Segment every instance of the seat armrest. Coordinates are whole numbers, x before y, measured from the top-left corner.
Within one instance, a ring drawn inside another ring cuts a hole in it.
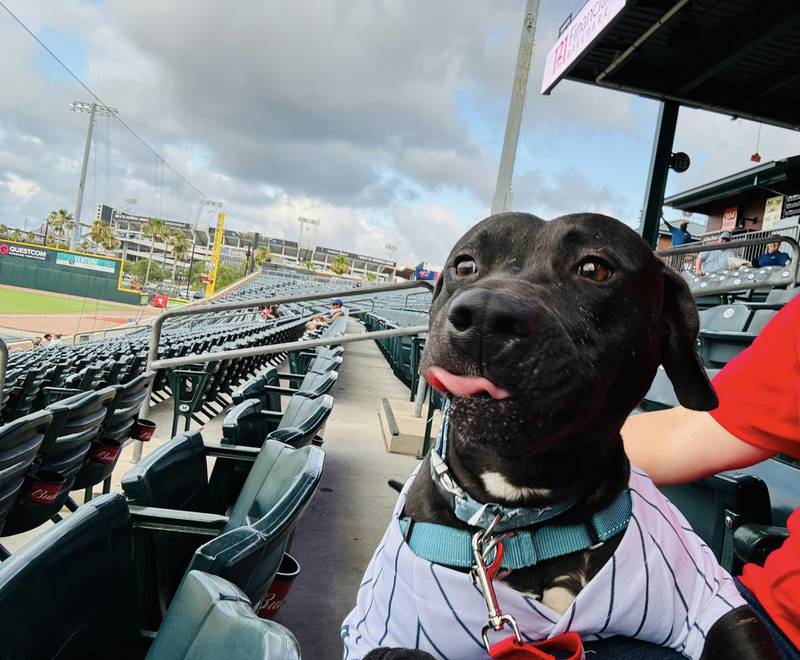
[[[262,448],[237,445],[227,445],[219,443],[204,441],[204,445],[207,456],[219,457],[248,462],[255,462]]]
[[[287,379],[291,381],[294,380],[294,381],[301,380],[305,378],[306,374],[290,373],[280,373],[279,371],[278,375],[279,379]]]
[[[771,552],[781,546],[788,537],[788,528],[754,524],[745,524],[734,530],[733,545],[735,555],[744,562],[762,565]]]
[[[147,529],[213,536],[221,534],[228,521],[228,516],[189,511],[184,511],[155,507],[147,507],[129,504],[129,510],[133,527]]]
[[[297,391],[296,389],[273,386],[268,385],[263,387],[265,391],[290,396],[294,395]]]

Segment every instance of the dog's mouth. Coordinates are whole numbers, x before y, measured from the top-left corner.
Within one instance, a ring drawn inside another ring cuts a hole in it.
[[[497,400],[503,400],[511,397],[511,393],[495,384],[486,378],[481,376],[456,375],[436,365],[427,370],[426,377],[431,386],[439,392],[457,397],[487,397]]]

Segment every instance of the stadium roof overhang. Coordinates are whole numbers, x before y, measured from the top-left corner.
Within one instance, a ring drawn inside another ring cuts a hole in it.
[[[551,51],[542,91],[550,89],[562,78],[625,91],[660,100],[673,100],[685,105],[798,130],[800,122],[800,3],[795,0],[648,0],[590,0],[572,22],[564,28],[555,49],[564,37],[578,43],[571,51],[569,43],[562,46],[563,57],[559,60],[559,53]],[[582,36],[587,46],[578,53]],[[584,26],[574,24],[580,18]],[[586,9],[590,15],[580,17]]]
[[[547,56],[541,91],[548,94],[562,79],[633,93],[662,102],[657,124],[644,207],[643,236],[655,246],[679,106],[689,106],[800,131],[800,2],[795,0],[589,0],[575,16],[567,19]]]
[[[664,204],[676,209],[707,214],[713,211],[717,202],[752,190],[761,189],[776,194],[793,194],[800,188],[800,155],[780,160],[765,163],[669,197],[664,200]]]

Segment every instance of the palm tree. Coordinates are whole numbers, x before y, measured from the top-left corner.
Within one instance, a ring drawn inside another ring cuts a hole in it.
[[[304,267],[310,272],[314,272],[314,262],[310,260],[307,260],[303,262]]]
[[[11,240],[19,242],[22,241],[22,234],[18,229],[14,229],[11,235]]]
[[[28,231],[26,235],[26,242],[30,243],[34,243],[36,239],[35,233],[32,231]]]
[[[113,229],[110,225],[99,220],[95,220],[91,226],[89,235],[91,240],[95,245],[103,248],[105,252],[110,252],[116,249],[120,243],[114,234]]]
[[[151,238],[150,255],[148,263],[143,286],[147,285],[149,277],[153,256],[155,245],[157,240],[164,240],[169,233],[169,227],[164,219],[156,218],[149,218],[147,222],[142,225],[142,234]]]
[[[170,235],[167,240],[171,252],[174,260],[172,275],[173,282],[176,281],[176,276],[178,261],[185,261],[187,256],[189,246],[191,245],[191,236],[185,231],[181,230]]]
[[[343,255],[337,255],[331,263],[330,268],[334,273],[338,275],[342,275],[346,273],[350,270],[350,260]]]
[[[0,237],[4,237],[7,235],[8,231],[8,227],[4,224],[0,224]]]
[[[260,267],[263,263],[271,260],[271,251],[269,247],[264,246],[260,246],[255,249],[253,255],[255,265]]]
[[[96,245],[101,245],[106,232],[107,225],[101,220],[95,220],[90,227],[89,236],[90,240]]]
[[[74,227],[75,223],[72,215],[64,209],[51,211],[46,220],[47,224],[52,228],[59,238],[57,242],[60,243],[64,237],[65,233],[71,231]]]

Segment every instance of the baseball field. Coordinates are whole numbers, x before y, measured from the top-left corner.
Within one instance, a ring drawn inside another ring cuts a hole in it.
[[[8,286],[0,286],[0,336],[8,341],[47,333],[69,335],[79,332],[102,330],[122,325],[137,323],[147,318],[158,314],[159,310],[151,307],[120,304],[106,301]]]

